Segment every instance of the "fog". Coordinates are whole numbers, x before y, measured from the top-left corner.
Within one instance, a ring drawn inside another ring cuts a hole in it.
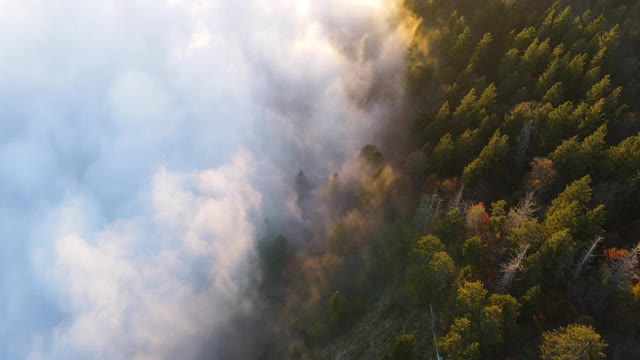
[[[381,132],[396,113],[402,97],[403,43],[395,3],[388,1],[181,0],[81,1],[0,0],[0,41],[4,49],[0,64],[0,230],[3,246],[0,265],[1,359],[191,359],[199,357],[220,329],[232,327],[234,314],[250,314],[256,306],[246,297],[256,241],[265,218],[304,221],[294,199],[293,179],[301,168],[316,185],[340,169],[366,144],[381,141]]]

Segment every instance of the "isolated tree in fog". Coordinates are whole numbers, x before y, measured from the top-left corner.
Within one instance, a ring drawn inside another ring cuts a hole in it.
[[[384,157],[375,145],[367,144],[361,150],[359,155],[359,159],[369,166],[375,170],[379,168],[384,165]]]
[[[341,329],[346,323],[348,316],[348,305],[347,300],[339,291],[335,291],[332,295],[329,301],[329,311],[330,319],[333,325]]]

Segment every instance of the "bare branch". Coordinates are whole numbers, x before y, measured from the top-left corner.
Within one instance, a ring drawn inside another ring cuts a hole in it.
[[[583,269],[584,265],[591,261],[591,260],[594,256],[593,252],[597,246],[603,239],[603,237],[598,235],[594,239],[591,244],[583,254],[581,257],[577,267],[574,273],[574,277],[577,277]]]
[[[442,200],[436,193],[423,196],[417,209],[415,214],[414,225],[417,231],[424,233],[427,231],[435,214],[439,211],[441,204]]]
[[[463,195],[464,185],[462,185],[459,190],[456,194],[449,202],[447,206],[447,210],[459,209],[462,213],[465,209],[460,206],[463,205]]]
[[[526,153],[528,149],[532,130],[533,123],[532,119],[524,125],[519,134],[516,140],[517,144],[516,155],[516,165],[517,169],[521,169],[526,159]]]
[[[528,192],[519,202],[517,206],[511,209],[510,210],[507,216],[507,228],[515,228],[521,225],[522,223],[531,219],[538,208],[534,196],[534,192]]]
[[[623,288],[628,281],[637,279],[640,275],[638,268],[640,261],[639,257],[640,253],[640,241],[629,253],[619,257],[614,260],[610,260],[609,264],[613,275],[613,280],[619,288]]]
[[[436,352],[436,359],[438,360],[442,360],[442,357],[440,356],[437,342],[436,325],[436,320],[435,315],[431,303],[430,306],[431,322],[433,337],[433,339]]]
[[[514,280],[517,273],[522,267],[522,263],[524,259],[529,248],[529,245],[526,245],[512,259],[505,263],[500,266],[501,277],[498,282],[499,286],[503,289],[509,288]]]

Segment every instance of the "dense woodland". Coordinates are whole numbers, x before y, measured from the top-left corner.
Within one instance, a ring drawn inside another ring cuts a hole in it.
[[[365,145],[353,164],[351,174],[335,173],[322,184],[311,184],[302,170],[292,181],[307,228],[293,232],[272,224],[259,242],[260,299],[264,299],[264,311],[285,325],[288,340],[263,352],[263,358],[499,359],[633,359],[640,358],[640,230],[640,10],[640,0],[610,0],[560,1],[534,0],[407,0],[405,18],[417,28],[408,52],[406,79],[407,107],[414,123],[405,130],[412,150],[397,160],[386,160],[384,152],[394,144]]]

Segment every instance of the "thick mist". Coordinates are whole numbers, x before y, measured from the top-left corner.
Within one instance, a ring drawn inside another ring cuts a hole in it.
[[[394,119],[402,102],[404,45],[393,1],[206,1],[184,0],[150,1],[64,1],[10,0],[1,2],[0,40],[5,50],[0,62],[0,234],[4,246],[0,256],[1,314],[0,359],[174,359],[217,358],[220,342],[243,330],[234,319],[256,317],[256,305],[249,296],[256,248],[266,218],[276,223],[305,225],[306,221],[295,199],[294,176],[303,169],[312,184],[319,185],[336,171],[343,171],[365,143],[383,142],[382,132]]]

